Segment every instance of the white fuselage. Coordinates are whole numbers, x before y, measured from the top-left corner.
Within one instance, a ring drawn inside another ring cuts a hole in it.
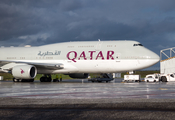
[[[1,63],[1,69],[9,69],[23,62],[28,63],[34,63],[53,64],[57,64],[61,63],[65,66],[61,69],[41,69],[39,66],[37,69],[37,73],[47,74],[56,73],[62,73],[66,74],[73,73],[107,73],[127,71],[137,70],[146,68],[151,66],[155,64],[159,61],[159,56],[153,52],[142,46],[139,42],[133,41],[91,41],[87,42],[69,42],[53,44],[43,46],[26,48],[26,47],[1,48],[0,49],[0,61],[12,62],[7,64]]]

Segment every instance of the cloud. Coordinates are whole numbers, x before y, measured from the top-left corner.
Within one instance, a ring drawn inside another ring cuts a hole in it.
[[[155,51],[159,51],[159,49],[162,44],[166,44],[166,46],[171,46],[174,41],[175,23],[175,19],[174,15],[175,11],[175,5],[173,0],[166,0],[168,1],[160,0],[149,0],[145,1],[137,0],[107,0],[81,0],[70,0],[72,1],[64,0],[36,0],[38,1],[30,0],[2,0],[0,3],[0,44],[10,46],[12,45],[17,46],[24,44],[41,45],[59,42],[70,41],[78,41],[104,39],[104,40],[119,39],[129,39],[136,40],[142,43],[147,47]],[[44,35],[45,37],[41,37]]]
[[[29,44],[33,46],[37,46],[42,45],[60,42],[73,41],[88,41],[101,39],[102,40],[135,40],[140,42],[146,47],[150,49],[159,54],[160,50],[169,47],[174,47],[175,37],[175,0],[107,0],[42,0],[0,0],[0,46],[23,46]]]
[[[69,11],[73,11],[81,8],[82,7],[82,3],[78,0],[70,0],[72,1],[68,0],[63,0],[61,1],[59,6],[60,6],[62,10]]]

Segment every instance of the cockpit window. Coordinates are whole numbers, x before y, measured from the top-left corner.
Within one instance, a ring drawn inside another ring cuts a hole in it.
[[[141,44],[135,44],[132,46],[144,46]]]

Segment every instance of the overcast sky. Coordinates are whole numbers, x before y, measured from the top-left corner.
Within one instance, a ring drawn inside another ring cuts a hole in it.
[[[23,46],[27,44],[35,46],[43,45],[53,43],[71,41],[90,41],[99,39],[104,40],[135,40],[141,42],[144,46],[153,51],[159,54],[160,50],[165,48],[174,47],[175,45],[175,0],[0,0],[0,46]]]

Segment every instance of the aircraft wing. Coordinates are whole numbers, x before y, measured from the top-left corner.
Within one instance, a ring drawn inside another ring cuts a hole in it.
[[[63,69],[64,67],[65,66],[61,63],[54,64],[52,63],[27,63],[27,64],[36,66],[38,68],[44,68],[56,70],[57,69]]]
[[[2,61],[1,59],[0,64],[0,68],[4,70],[11,70],[14,66],[19,65],[33,65],[38,69],[48,69],[52,70],[63,69],[64,68],[64,64],[60,63],[55,63],[57,64],[53,63],[45,63],[31,62],[17,61],[8,61],[4,60]]]

